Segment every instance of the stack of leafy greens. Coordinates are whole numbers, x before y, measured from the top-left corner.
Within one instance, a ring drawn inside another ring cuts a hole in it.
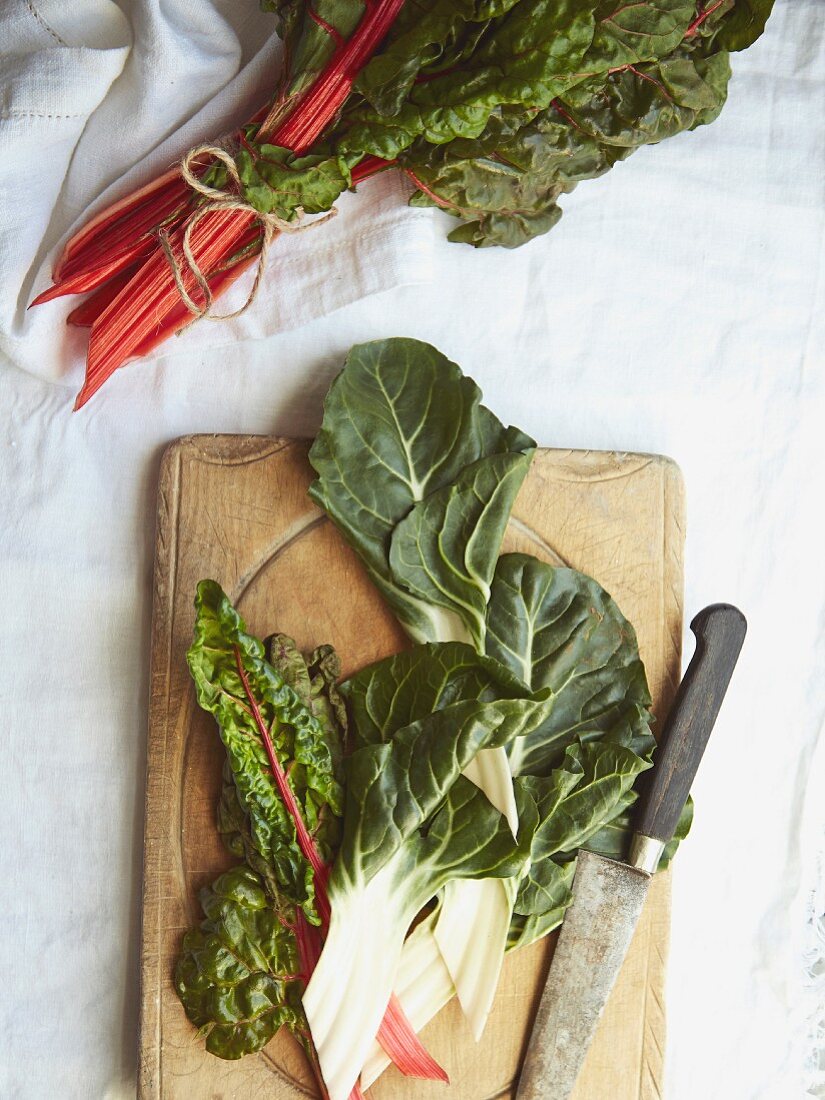
[[[412,204],[441,207],[460,221],[449,239],[477,246],[517,247],[552,228],[562,214],[557,200],[580,182],[600,176],[637,149],[713,121],[724,105],[730,73],[730,53],[748,47],[763,31],[774,0],[429,0],[264,0],[284,41],[284,63],[273,98],[230,142],[232,163],[201,146],[191,165],[200,193],[174,168],[94,218],[69,240],[54,270],[55,283],[34,301],[43,303],[63,294],[94,293],[68,317],[70,323],[91,328],[86,377],[76,408],[86,402],[122,363],[147,354],[211,304],[261,253],[265,232],[259,216],[276,215],[281,224],[330,210],[341,193],[381,171],[400,168],[416,186]],[[234,208],[208,207],[217,195],[229,196]]]
[[[623,854],[636,777],[651,765],[650,699],[633,629],[597,582],[571,569],[557,568],[525,554],[500,554],[502,537],[535,446],[523,432],[503,426],[481,403],[478,387],[435,349],[414,340],[393,339],[355,347],[327,396],[323,426],[309,456],[318,476],[310,493],[338,525],[415,644],[335,686],[334,656],[327,650],[306,665],[282,636],[271,646],[268,661],[214,581],[199,585],[195,640],[189,658],[201,705],[215,714],[229,758],[218,823],[232,850],[247,861],[202,894],[206,922],[186,937],[177,972],[177,988],[192,1022],[208,1031],[207,1047],[225,1058],[257,1049],[283,1024],[295,1030],[318,1067],[331,1100],[359,1095],[392,1060],[412,1076],[442,1076],[414,1035],[456,993],[477,1037],[484,1028],[505,952],[533,942],[558,925],[569,902],[578,848]],[[350,753],[342,757],[342,730],[348,721]]]
[[[342,755],[346,731],[346,710],[336,683],[341,668],[332,647],[321,646],[305,659],[286,635],[274,634],[265,645],[247,633],[243,622],[215,581],[201,581],[197,589],[195,638],[188,657],[199,704],[216,718],[227,753],[217,826],[230,852],[247,861],[200,893],[206,921],[185,936],[175,975],[176,988],[190,1019],[205,1033],[207,1050],[223,1058],[237,1058],[261,1048],[282,1025],[291,1029],[306,1050],[323,1095],[325,1089],[300,999],[318,959],[330,925],[329,868],[341,839]],[[376,1032],[388,1057],[409,1075],[446,1079],[444,1073],[427,1054],[395,1002],[387,1010]],[[354,1100],[362,1095],[357,1084],[347,1094]]]
[[[724,106],[730,74],[729,53],[749,47],[763,31],[774,0],[465,0],[423,0],[403,5],[380,49],[361,71],[336,125],[313,147],[314,163],[293,160],[287,150],[270,147],[242,155],[244,193],[252,202],[293,217],[295,205],[325,210],[351,182],[350,173],[370,155],[401,166],[418,186],[413,203],[443,207],[462,222],[450,239],[474,245],[515,247],[552,228],[561,216],[557,198],[584,180],[600,176],[637,149],[713,121]],[[293,0],[264,0],[278,15],[289,58],[312,57],[316,65],[333,47],[304,5]],[[346,26],[347,5],[338,0],[313,5],[329,26]],[[292,189],[297,169],[300,191]]]

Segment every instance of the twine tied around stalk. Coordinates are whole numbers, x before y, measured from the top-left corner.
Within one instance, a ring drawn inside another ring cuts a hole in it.
[[[236,163],[232,155],[222,146],[205,144],[189,151],[180,163],[181,176],[193,191],[207,199],[188,220],[183,234],[182,249],[185,265],[203,293],[205,303],[201,305],[194,301],[184,285],[183,274],[184,267],[175,256],[167,233],[163,228],[158,231],[158,240],[171,269],[179,295],[195,321],[205,319],[221,321],[240,316],[253,304],[258,294],[265,269],[269,250],[277,233],[297,233],[313,229],[337,215],[337,208],[333,206],[328,212],[308,223],[303,221],[305,214],[301,207],[296,208],[297,221],[288,221],[274,213],[261,211],[240,197],[241,182]],[[233,210],[252,214],[262,227],[261,249],[254,281],[246,301],[241,307],[229,313],[217,315],[212,313],[213,295],[207,280],[194,255],[191,243],[191,235],[199,221],[208,214]],[[206,156],[219,160],[224,166],[238,193],[211,187],[198,178],[193,169],[193,164],[199,159]]]

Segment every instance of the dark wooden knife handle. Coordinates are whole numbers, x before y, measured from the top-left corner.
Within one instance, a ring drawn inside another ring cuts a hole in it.
[[[691,628],[696,637],[696,650],[678,690],[654,756],[654,767],[650,775],[650,782],[642,796],[635,826],[635,833],[667,843],[673,835],[726,692],[745,637],[747,626],[745,617],[737,608],[727,604],[714,604],[700,611],[692,621]]]

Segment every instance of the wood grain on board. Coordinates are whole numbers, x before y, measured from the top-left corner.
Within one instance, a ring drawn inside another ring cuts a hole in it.
[[[228,1063],[207,1054],[175,995],[171,977],[183,932],[201,919],[197,891],[233,862],[220,845],[215,824],[223,751],[211,718],[197,709],[185,661],[194,623],[193,597],[197,580],[210,576],[221,583],[255,634],[286,631],[306,650],[326,641],[338,648],[346,675],[408,643],[335,528],[305,495],[311,476],[306,443],[257,437],[193,436],[174,443],[166,452],[160,480],[153,623],[145,853],[139,1094],[143,1100],[295,1100],[317,1096],[300,1049],[288,1034],[277,1035],[261,1053]],[[682,607],[683,496],[679,470],[668,460],[656,456],[546,450],[538,453],[515,506],[504,547],[577,568],[600,580],[635,626],[659,717],[668,706],[679,678]],[[630,952],[575,1091],[575,1100],[652,1100],[661,1097],[665,1030],[663,999],[669,924],[669,881],[666,873],[656,878]],[[422,1033],[427,1046],[450,1073],[452,1086],[407,1080],[389,1070],[367,1094],[374,1100],[506,1100],[511,1097],[533,1013],[549,964],[553,937],[508,956],[485,1038],[476,1046],[454,1001]]]

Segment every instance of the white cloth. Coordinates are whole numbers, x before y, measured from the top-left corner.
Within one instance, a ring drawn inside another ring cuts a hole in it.
[[[822,912],[825,764],[819,735],[825,716],[825,573],[821,567],[825,391],[825,7],[820,0],[780,0],[764,39],[736,59],[729,103],[716,124],[642,152],[564,200],[565,218],[549,236],[513,253],[469,250],[442,241],[443,215],[404,211],[363,244],[350,235],[338,260],[323,252],[312,293],[330,294],[325,276],[345,282],[350,305],[286,334],[216,346],[221,326],[183,338],[155,360],[124,368],[79,415],[68,412],[83,369],[79,347],[65,342],[57,306],[26,317],[21,309],[44,277],[46,257],[99,188],[148,156],[156,168],[254,103],[252,91],[234,93],[236,73],[261,61],[267,25],[251,3],[144,0],[121,4],[7,1],[0,9],[3,97],[0,101],[0,387],[5,411],[0,448],[4,517],[0,532],[2,746],[0,878],[0,1097],[129,1098],[134,1092],[149,620],[156,478],[162,446],[183,433],[201,431],[312,434],[319,424],[322,393],[352,342],[400,333],[433,341],[477,379],[495,411],[548,445],[666,452],[681,462],[688,490],[687,610],[721,598],[740,604],[751,620],[746,648],[696,786],[697,822],[676,863],[669,989],[668,1096],[670,1100],[798,1100],[813,1069],[816,984],[825,969],[813,917]],[[298,309],[312,264],[297,263],[272,283],[272,295]],[[67,28],[69,10],[99,15],[95,45]],[[220,88],[225,100],[176,132]],[[99,118],[116,131],[114,150],[100,141]],[[398,287],[409,263],[421,285]]]

